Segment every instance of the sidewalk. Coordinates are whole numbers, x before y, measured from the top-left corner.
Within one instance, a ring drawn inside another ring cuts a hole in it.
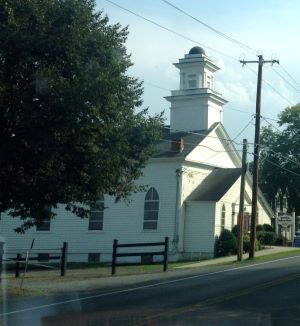
[[[234,262],[238,259],[236,255],[232,256],[224,257],[217,258],[214,258],[202,261],[192,263],[181,266],[175,268],[178,269],[194,268],[213,265],[229,262]],[[255,252],[255,257],[263,256],[273,254],[298,250],[300,249],[296,247],[282,247],[272,246],[265,249]],[[243,255],[243,258],[246,259],[250,256],[247,252],[246,254]]]

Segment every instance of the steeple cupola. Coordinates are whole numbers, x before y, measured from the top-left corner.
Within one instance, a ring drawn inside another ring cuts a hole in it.
[[[214,122],[222,122],[222,107],[227,101],[220,96],[222,95],[214,91],[214,73],[219,69],[206,55],[204,49],[198,46],[192,48],[179,62],[173,64],[180,70],[180,81],[179,90],[172,91],[171,95],[165,98],[171,102],[171,129],[175,132],[179,130],[188,131],[204,130],[209,128]]]

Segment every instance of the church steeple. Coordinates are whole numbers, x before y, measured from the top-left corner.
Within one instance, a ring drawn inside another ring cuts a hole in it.
[[[206,55],[204,50],[200,47],[193,47],[179,62],[174,64],[180,71],[180,85],[179,90],[175,90],[171,92],[171,96],[165,98],[171,102],[171,128],[175,132],[179,130],[188,131],[204,130],[209,128],[214,122],[222,122],[222,107],[227,101],[220,96],[222,95],[214,91],[214,73],[219,69]]]

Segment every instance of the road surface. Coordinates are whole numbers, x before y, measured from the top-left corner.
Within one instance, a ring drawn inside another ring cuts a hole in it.
[[[272,262],[265,262],[250,266],[242,265],[226,267],[215,266],[203,271],[180,271],[180,274],[170,272],[168,278],[139,284],[135,286],[124,286],[109,290],[79,294],[70,294],[57,297],[35,298],[24,300],[13,300],[6,303],[5,311],[1,311],[2,324],[15,326],[52,325],[86,325],[90,326],[107,325],[248,325],[300,325],[300,256],[296,256],[277,260]]]

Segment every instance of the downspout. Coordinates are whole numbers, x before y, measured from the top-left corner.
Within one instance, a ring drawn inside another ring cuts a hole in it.
[[[176,169],[176,189],[175,208],[175,212],[174,217],[175,215],[174,224],[174,234],[172,244],[172,250],[175,254],[177,252],[178,248],[179,237],[178,233],[179,227],[179,210],[181,198],[181,180],[182,170],[180,169]]]

